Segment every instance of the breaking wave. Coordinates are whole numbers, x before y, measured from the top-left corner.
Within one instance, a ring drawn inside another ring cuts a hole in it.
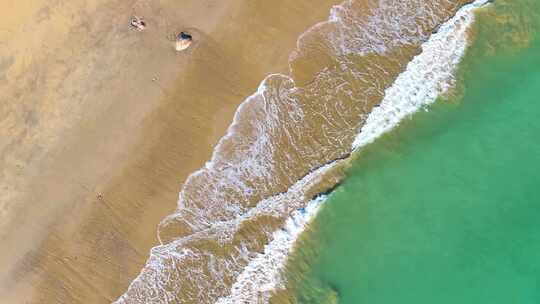
[[[275,74],[267,77],[261,84],[257,92],[245,100],[238,109],[233,123],[215,148],[211,161],[188,178],[180,194],[177,210],[160,224],[158,233],[161,244],[153,248],[146,265],[125,293],[115,303],[257,303],[269,298],[274,289],[283,287],[279,273],[296,238],[315,213],[323,198],[313,199],[336,184],[344,177],[340,169],[351,152],[370,142],[396,125],[400,120],[428,104],[453,84],[452,74],[464,51],[467,43],[466,30],[473,19],[472,10],[487,1],[482,0],[463,6],[468,1],[391,1],[387,0],[357,1],[351,0],[334,7],[328,21],[317,24],[299,38],[297,48],[290,57],[291,76]]]
[[[438,96],[447,92],[454,84],[454,72],[466,49],[467,43],[467,37],[466,32],[475,18],[471,10],[484,4],[488,1],[477,1],[464,7],[422,46],[422,53],[414,58],[407,66],[406,70],[400,74],[392,86],[385,91],[385,96],[381,104],[371,112],[353,144],[353,149],[357,150],[377,139],[381,135],[395,127],[404,118],[435,101]],[[265,248],[265,252],[252,261],[239,276],[231,289],[231,295],[218,301],[217,304],[236,303],[266,303],[274,291],[279,288],[286,288],[279,273],[285,266],[288,254],[292,250],[296,240],[304,229],[314,217],[326,197],[322,197],[309,203],[307,208],[308,212],[296,212],[286,221],[286,230],[279,230],[275,232],[274,240]]]
[[[398,76],[393,85],[385,91],[385,95],[379,106],[375,107],[368,117],[360,132],[353,143],[353,148],[357,149],[372,142],[378,137],[397,126],[402,119],[416,112],[421,108],[433,103],[438,97],[446,93],[455,85],[454,72],[465,52],[468,40],[467,31],[474,19],[473,10],[488,3],[488,0],[477,0],[459,10],[453,18],[441,26],[437,33],[433,34],[427,42],[422,45],[422,53],[414,58],[407,66],[406,70]]]
[[[218,300],[216,304],[251,303],[268,303],[273,291],[285,288],[282,281],[280,272],[284,267],[288,256],[299,235],[303,232],[308,224],[315,216],[318,210],[326,198],[325,196],[321,196],[308,203],[306,207],[293,213],[285,223],[284,228],[273,233],[273,239],[264,249],[264,253],[258,254],[244,269],[232,287],[230,296]]]

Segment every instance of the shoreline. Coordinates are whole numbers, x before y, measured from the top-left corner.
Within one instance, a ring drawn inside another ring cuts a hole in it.
[[[228,28],[200,34],[201,43],[187,53],[185,61],[175,58],[176,69],[158,73],[159,77],[147,75],[160,98],[143,98],[134,94],[134,100],[153,100],[152,105],[145,105],[151,110],[140,110],[125,124],[119,126],[110,122],[121,120],[126,110],[133,107],[127,101],[110,111],[111,106],[101,108],[102,112],[93,115],[94,121],[83,121],[85,146],[88,138],[93,138],[99,146],[79,148],[81,133],[73,132],[71,142],[66,136],[63,143],[76,148],[65,153],[65,147],[55,147],[63,153],[56,153],[59,165],[39,165],[37,171],[53,172],[52,179],[43,181],[48,174],[36,175],[41,179],[33,199],[47,198],[52,182],[66,201],[58,210],[49,210],[57,223],[40,225],[48,235],[40,246],[29,255],[25,254],[13,275],[16,282],[8,286],[25,287],[11,290],[14,297],[37,288],[37,292],[31,301],[42,302],[52,298],[74,303],[78,301],[115,301],[115,295],[124,290],[143,265],[149,248],[156,243],[154,226],[173,210],[180,184],[198,168],[205,168],[204,162],[216,153],[214,146],[229,124],[229,118],[240,109],[247,99],[238,108],[238,102],[251,91],[255,81],[271,73],[280,73],[289,68],[286,61],[289,51],[262,51],[258,34],[246,39],[258,48],[250,50],[224,38],[231,36],[235,29]],[[271,29],[264,40],[270,46],[279,37],[292,47],[306,34],[290,33],[290,27],[282,30]],[[230,6],[224,13],[227,24],[237,17],[239,27],[251,10],[239,0],[233,10]],[[95,173],[95,168],[102,168],[93,181],[81,180],[66,191],[64,182],[69,178],[77,179],[81,172],[64,174],[82,166],[82,172]],[[166,53],[166,39],[151,48],[163,51],[162,63],[170,63],[171,53]],[[93,125],[108,119],[110,123],[97,135]],[[323,183],[332,183],[319,176],[318,185],[306,190],[306,197]],[[163,37],[172,26],[162,20],[159,26]],[[43,208],[24,215],[38,220]],[[107,152],[109,157],[93,157],[104,153],[104,148],[119,147]],[[82,154],[67,162],[63,155]],[[164,246],[174,243],[173,239],[163,239]],[[158,18],[162,12],[146,8]],[[50,288],[58,283],[66,292]],[[200,12],[204,20],[206,7],[201,4]],[[98,137],[111,132],[104,143]],[[308,172],[316,172],[326,165],[320,165]],[[327,17],[328,9],[317,8]],[[285,192],[277,193],[277,197],[289,193],[290,188]],[[129,73],[125,72],[119,78],[125,80]],[[340,179],[339,174],[332,177],[335,183]],[[247,59],[239,59],[237,54],[244,54]],[[138,93],[149,88],[143,84]],[[316,23],[303,20],[308,26]],[[12,244],[22,238],[20,233]],[[287,31],[287,37],[282,37],[282,31]],[[122,85],[122,81],[117,80],[114,85]],[[121,138],[128,133],[131,139]],[[306,28],[297,27],[300,33]],[[140,68],[131,67],[136,73]],[[75,282],[64,285],[70,279]],[[168,232],[159,231],[166,237]],[[37,231],[35,226],[27,229]],[[95,259],[106,257],[104,261]],[[260,60],[270,58],[268,62]]]
[[[307,197],[300,194],[296,201],[285,198],[289,192],[277,191],[271,196],[262,196],[263,200],[253,206],[249,200],[247,206],[228,205],[227,196],[221,196],[211,197],[208,202],[219,201],[223,209],[232,209],[241,216],[232,217],[228,214],[213,210],[199,210],[200,206],[197,202],[197,195],[206,191],[199,190],[192,195],[193,188],[198,189],[197,179],[206,179],[212,181],[213,175],[221,176],[219,170],[229,170],[238,161],[233,157],[228,160],[227,150],[220,151],[221,145],[238,148],[241,152],[245,148],[231,144],[236,141],[234,135],[243,130],[236,119],[230,130],[220,143],[213,155],[212,161],[200,170],[195,172],[186,183],[180,195],[179,207],[176,214],[170,216],[162,222],[160,232],[160,236],[164,244],[154,248],[151,257],[137,279],[132,284],[126,293],[115,303],[145,303],[153,293],[152,302],[158,301],[162,298],[190,303],[196,299],[191,297],[200,288],[204,289],[209,280],[213,282],[213,278],[206,278],[204,282],[200,281],[196,276],[185,282],[167,280],[168,275],[183,277],[183,264],[201,263],[203,268],[206,262],[199,256],[208,254],[205,248],[201,251],[197,244],[208,242],[211,249],[214,241],[223,246],[241,246],[235,243],[235,233],[247,225],[242,223],[250,219],[254,222],[250,224],[259,229],[259,212],[263,213],[268,212],[289,213],[280,209],[280,205],[287,210],[296,204],[302,204]],[[237,115],[241,116],[250,123],[248,113],[257,113],[257,102],[264,102],[265,107],[272,102],[265,93],[270,94],[276,85],[288,88],[294,86],[294,80],[288,76],[270,75],[259,87],[259,91],[245,100],[238,110]],[[212,286],[209,298],[197,299],[201,301],[211,301],[213,293],[222,294],[224,286]],[[239,182],[239,176],[236,171],[232,170],[222,175],[235,183]],[[224,270],[217,270],[216,278],[226,282],[234,279],[234,275],[231,279]],[[253,144],[249,136],[245,141],[249,143],[247,151],[252,154],[251,145],[256,146],[259,150],[257,138]],[[279,201],[270,203],[266,210],[258,205],[274,199]],[[260,167],[251,168],[248,163],[245,172],[257,171]],[[261,244],[254,244],[254,252],[259,252]],[[264,237],[272,238],[265,229]],[[237,258],[234,255],[230,257],[236,262]],[[217,159],[216,154],[225,159]],[[190,284],[200,284],[197,288]],[[167,292],[167,290],[176,290],[176,292]],[[186,289],[186,295],[180,295]],[[254,152],[253,157],[260,156]],[[232,269],[226,270],[234,272],[236,268]],[[240,183],[239,188],[246,186]],[[184,192],[188,186],[192,188]],[[243,168],[237,171],[245,171]],[[270,227],[275,224],[271,222]],[[226,237],[222,235],[233,235]],[[249,247],[244,249],[250,251]],[[193,205],[193,209],[188,208]]]
[[[461,299],[480,298],[495,286],[484,280],[493,274],[482,265],[473,264],[464,274],[461,267],[444,267],[458,264],[462,261],[480,259],[505,270],[499,272],[503,277],[514,276],[519,283],[533,277],[532,284],[518,284],[512,289],[501,289],[500,297],[512,297],[512,291],[523,289],[521,294],[535,294],[534,276],[525,276],[513,260],[521,260],[525,266],[536,262],[534,245],[515,257],[513,242],[524,235],[523,242],[529,244],[529,235],[522,230],[534,226],[539,209],[531,208],[536,190],[533,184],[519,182],[534,180],[539,176],[530,164],[539,154],[529,153],[539,146],[529,144],[539,126],[534,116],[538,109],[523,110],[534,98],[534,88],[539,84],[534,62],[538,62],[538,36],[528,30],[536,24],[539,5],[523,3],[503,3],[488,4],[474,12],[475,21],[468,31],[467,49],[454,73],[459,92],[455,95],[445,96],[424,110],[436,113],[416,113],[412,121],[404,121],[403,125],[360,154],[342,191],[337,191],[299,243],[289,270],[290,278],[298,288],[290,293],[307,302],[324,302],[330,299],[348,302],[375,299],[390,303],[404,297],[421,302],[427,299],[440,299],[440,291],[453,290],[449,294],[462,294]],[[513,223],[509,216],[500,217],[496,207],[506,206],[512,201],[512,218],[523,217],[522,229],[506,232]],[[435,282],[428,293],[423,292],[432,277],[440,275],[440,269],[452,279]],[[502,185],[512,184],[515,180],[513,200],[509,200]],[[505,249],[485,253],[485,244],[501,244]],[[505,127],[513,124],[524,126],[518,137]],[[500,165],[500,158],[525,160],[515,166],[513,161]],[[472,184],[482,181],[463,192],[454,190],[465,184]],[[528,38],[533,42],[526,46],[511,42]],[[474,222],[475,226],[455,230],[464,222]],[[426,276],[417,268],[435,269]],[[478,163],[493,170],[475,170]],[[470,242],[470,235],[480,236],[481,241]],[[516,85],[528,89],[509,93]],[[484,185],[494,185],[498,190],[494,193]],[[499,83],[498,90],[490,90],[494,83]],[[343,253],[346,259],[333,259]],[[468,290],[475,278],[479,282]],[[512,255],[512,263],[504,264]],[[462,243],[470,245],[465,251]],[[514,145],[507,145],[510,137]],[[498,150],[500,146],[512,148]],[[412,283],[400,285],[404,280]],[[495,226],[502,229],[493,232]]]
[[[397,78],[393,85],[386,90],[385,98],[371,113],[353,143],[351,153],[346,157],[333,161],[322,166],[330,168],[341,166],[347,166],[359,156],[360,150],[399,125],[400,121],[413,115],[421,109],[435,102],[439,97],[444,95],[455,87],[455,74],[469,44],[468,35],[475,20],[475,10],[484,7],[491,1],[483,0],[476,0],[464,6],[451,18],[440,26],[437,32],[432,35],[422,46],[422,52],[414,58]],[[286,271],[290,256],[296,251],[297,241],[316,218],[320,209],[325,205],[328,195],[341,184],[346,177],[342,175],[329,190],[319,193],[310,200],[305,208],[294,211],[285,223],[284,227],[274,232],[273,240],[264,247],[264,252],[257,255],[244,269],[232,287],[230,295],[219,299],[216,303],[224,303],[251,302],[263,299],[266,303],[269,299],[286,302],[295,296],[286,293],[295,289],[288,286]],[[431,70],[421,65],[430,62],[432,58],[437,58],[435,65],[439,66],[441,72],[433,79],[429,75]],[[400,90],[404,88],[411,88],[417,85],[426,93],[420,95]],[[416,102],[401,102],[413,95],[417,98]],[[327,173],[321,168],[309,173],[315,175],[319,170],[322,177]],[[440,49],[441,41],[445,41],[451,45],[445,49]],[[437,93],[433,95],[426,92],[430,92]],[[394,114],[396,109],[398,114]]]
[[[91,47],[100,38],[105,27],[113,23],[113,33],[118,35],[102,42],[101,50],[110,52],[112,47],[122,49],[110,55],[108,67],[119,71],[109,83],[104,82],[99,90],[111,94],[103,96],[84,89],[92,96],[87,100],[99,100],[98,105],[83,104],[74,122],[53,132],[63,144],[45,142],[46,150],[38,163],[32,164],[32,158],[19,160],[27,165],[30,175],[21,174],[23,198],[9,200],[23,204],[12,227],[17,229],[1,241],[10,250],[0,256],[0,264],[14,267],[0,283],[2,289],[10,289],[5,298],[13,301],[45,302],[49,299],[61,299],[70,303],[102,302],[112,300],[122,292],[142,266],[151,246],[156,244],[155,227],[162,218],[173,210],[181,181],[208,159],[213,146],[225,129],[242,96],[248,95],[259,76],[286,70],[289,49],[293,49],[297,36],[329,9],[322,4],[310,17],[301,15],[302,9],[309,6],[306,0],[285,14],[296,17],[294,23],[257,18],[258,7],[248,6],[245,1],[217,5],[212,1],[203,2],[191,1],[176,11],[151,6],[143,1],[132,1],[136,12],[147,19],[150,27],[135,38],[124,29],[123,19],[129,20],[129,4],[121,5],[114,1],[101,1],[108,4],[107,11],[96,12],[88,22],[95,22],[97,16],[123,11],[110,20],[98,19],[102,23],[90,25],[92,35],[86,43]],[[184,54],[175,54],[165,38],[167,32],[188,22],[207,33],[200,37],[201,44]],[[92,75],[94,79],[100,79],[99,73],[89,69],[87,76],[65,72],[72,87]],[[59,5],[53,9],[53,17],[68,9]],[[260,32],[242,30],[245,21]],[[162,86],[156,87],[152,80],[156,73]],[[87,57],[93,65],[104,60]],[[129,59],[133,46],[137,58]],[[138,75],[136,81],[127,81],[132,75]],[[155,70],[155,61],[164,67]],[[243,44],[233,37],[243,37]],[[96,0],[94,9],[102,6]],[[191,80],[183,77],[188,72]],[[285,2],[274,6],[287,6]],[[219,29],[220,24],[230,25]],[[58,109],[68,109],[61,104]],[[249,50],[248,45],[258,46]],[[166,1],[163,5],[174,6]],[[275,43],[282,47],[272,48]]]

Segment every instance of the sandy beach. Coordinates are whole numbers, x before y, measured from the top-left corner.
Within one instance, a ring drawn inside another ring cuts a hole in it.
[[[188,175],[202,166],[210,157],[213,148],[228,126],[238,105],[255,90],[261,79],[270,73],[287,72],[289,54],[294,49],[298,36],[310,26],[327,18],[330,6],[338,1],[318,1],[316,6],[310,1],[235,1],[195,0],[129,1],[107,0],[66,1],[23,0],[1,4],[0,35],[0,197],[0,281],[1,303],[107,303],[115,300],[139,272],[152,246],[157,244],[156,225],[176,208],[179,189]],[[181,54],[174,51],[172,39],[179,30],[186,30],[193,34],[195,41],[191,48]],[[149,26],[140,33],[129,27],[131,15],[142,16]]]

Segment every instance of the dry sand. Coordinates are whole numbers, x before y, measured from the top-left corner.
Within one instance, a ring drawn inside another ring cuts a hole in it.
[[[225,131],[239,103],[256,89],[259,82],[270,72],[286,72],[288,55],[294,47],[298,36],[311,25],[327,18],[330,6],[338,1],[313,1],[193,0],[130,1],[110,0],[19,0],[0,3],[0,127],[0,285],[1,303],[106,303],[114,300],[122,293],[144,264],[150,247],[156,244],[156,224],[175,208],[179,189],[188,174],[201,167],[210,156],[212,148]],[[196,42],[186,53],[176,53],[170,40],[175,31],[186,30],[192,31]],[[148,25],[147,30],[138,33],[127,26],[133,13],[144,17]]]

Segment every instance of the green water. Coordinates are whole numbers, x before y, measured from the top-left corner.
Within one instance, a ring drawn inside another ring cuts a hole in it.
[[[421,303],[491,303],[540,303],[540,44],[536,33],[540,30],[540,1],[496,1],[488,11],[481,13],[475,26],[475,39],[460,67],[461,96],[452,101],[440,101],[426,113],[420,113],[392,133],[382,138],[359,155],[344,184],[333,193],[315,221],[312,231],[306,233],[288,268],[290,287],[299,303],[367,303],[372,304]]]

